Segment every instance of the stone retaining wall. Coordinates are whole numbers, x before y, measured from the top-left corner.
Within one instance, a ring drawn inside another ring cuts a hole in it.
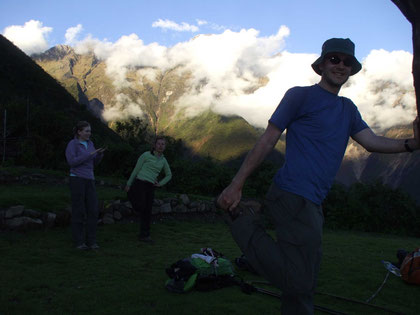
[[[50,228],[58,226],[68,226],[71,219],[71,210],[70,206],[60,211],[43,212],[26,208],[22,205],[16,205],[5,209],[0,209],[0,230],[10,230],[25,231],[33,229],[41,229]],[[153,205],[152,214],[155,218],[161,216],[184,215],[182,216],[196,215],[205,217],[211,214],[213,218],[216,211],[213,201],[195,200],[191,200],[186,194],[182,194],[177,197],[160,199],[155,199]],[[119,222],[135,221],[139,215],[133,211],[131,204],[127,201],[116,200],[114,201],[105,203],[101,200],[98,205],[99,215],[98,224],[113,224]],[[25,185],[38,184],[48,184],[57,185],[68,184],[69,176],[48,175],[39,173],[33,173],[28,170],[27,174],[17,175],[16,176],[4,169],[0,169],[0,185],[14,184],[17,183]],[[110,184],[100,180],[97,180],[95,185],[122,189],[121,185]]]
[[[58,212],[42,212],[31,209],[28,209],[21,205],[17,205],[6,209],[0,209],[0,230],[8,230],[25,231],[35,229],[42,229],[69,225],[71,218],[71,210],[70,206]],[[203,214],[216,213],[216,208],[212,202],[200,200],[191,201],[187,195],[183,194],[176,198],[155,199],[153,204],[152,213],[153,216],[162,215],[187,214]],[[99,202],[99,215],[98,224],[113,224],[119,222],[135,221],[138,215],[133,210],[131,204],[127,201],[116,200],[109,203]]]

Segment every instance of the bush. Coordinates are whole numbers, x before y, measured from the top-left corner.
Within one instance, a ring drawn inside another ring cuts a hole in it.
[[[229,184],[231,179],[233,176],[233,171],[227,167],[212,161],[210,157],[202,159],[196,160],[177,159],[170,164],[172,170],[173,176],[172,180],[168,183],[168,189],[170,190],[192,194],[197,194],[201,195],[214,196],[218,194]]]
[[[323,204],[326,226],[332,228],[339,228],[359,230],[369,232],[375,232],[388,233],[420,237],[420,209],[409,195],[399,190],[394,190],[380,183],[367,184],[355,183],[347,191],[344,186],[338,185],[334,185],[330,193]]]

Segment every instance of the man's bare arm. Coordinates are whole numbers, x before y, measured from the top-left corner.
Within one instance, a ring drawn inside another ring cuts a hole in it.
[[[396,153],[407,152],[405,144],[405,139],[395,139],[379,136],[376,135],[370,128],[366,128],[354,135],[353,139],[365,148],[368,152],[389,153]],[[412,151],[420,149],[419,126],[419,118],[417,117],[413,124],[413,130],[414,138],[408,139],[407,144]]]
[[[241,200],[242,190],[246,180],[272,150],[281,136],[282,131],[272,124],[269,123],[263,135],[259,139],[251,151],[247,155],[239,170],[228,187],[221,194],[218,199],[218,204],[224,209],[233,210]]]

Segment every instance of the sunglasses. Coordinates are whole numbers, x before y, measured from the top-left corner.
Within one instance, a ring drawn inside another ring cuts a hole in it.
[[[348,67],[352,67],[353,63],[353,60],[350,58],[341,59],[341,58],[336,55],[333,55],[328,58],[328,59],[331,64],[336,65],[343,61],[344,66]]]

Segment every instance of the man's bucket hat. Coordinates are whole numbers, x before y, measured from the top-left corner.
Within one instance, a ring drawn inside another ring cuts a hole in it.
[[[323,60],[326,54],[331,53],[341,53],[349,55],[353,58],[353,62],[351,71],[350,75],[354,75],[361,70],[362,66],[359,62],[354,56],[355,46],[353,42],[349,39],[337,38],[331,38],[324,42],[322,46],[322,51],[321,55],[312,65],[313,70],[318,74],[322,76],[322,72],[319,68],[319,65]]]

